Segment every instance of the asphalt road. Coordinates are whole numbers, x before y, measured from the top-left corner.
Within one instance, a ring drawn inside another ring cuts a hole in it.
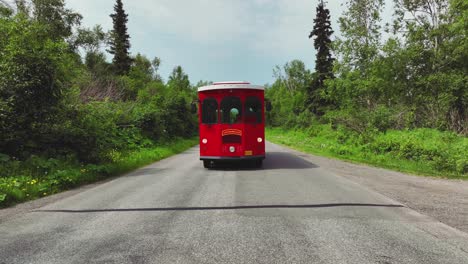
[[[193,149],[116,179],[79,191],[38,208],[0,219],[0,263],[375,263],[468,263],[468,235],[416,212],[384,196],[314,164],[282,147],[267,144],[267,156],[263,169],[233,168],[206,170],[198,159],[198,148]]]

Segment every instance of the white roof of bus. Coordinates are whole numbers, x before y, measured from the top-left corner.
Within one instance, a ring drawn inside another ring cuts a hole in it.
[[[251,89],[262,90],[266,89],[262,86],[256,85],[252,85],[248,82],[244,81],[229,81],[225,82],[216,82],[211,85],[207,86],[200,87],[198,88],[198,92],[203,91],[213,90],[230,89]]]

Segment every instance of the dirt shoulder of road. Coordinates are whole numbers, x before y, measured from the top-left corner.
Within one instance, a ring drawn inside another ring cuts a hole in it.
[[[468,233],[468,181],[461,180],[445,179],[412,175],[374,167],[346,162],[338,160],[303,153],[296,150],[292,150],[297,155],[321,167],[338,175],[346,178],[384,195],[405,205],[410,208],[466,233]]]

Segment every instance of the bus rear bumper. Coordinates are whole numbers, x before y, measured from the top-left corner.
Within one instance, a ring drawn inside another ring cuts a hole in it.
[[[254,160],[263,160],[265,159],[265,155],[258,155],[256,156],[245,156],[235,157],[217,156],[202,156],[201,155],[200,160],[212,160],[227,161]]]

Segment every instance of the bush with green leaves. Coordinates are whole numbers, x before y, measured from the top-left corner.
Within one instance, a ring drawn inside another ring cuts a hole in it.
[[[43,25],[19,15],[8,18],[0,18],[0,53],[3,57],[0,61],[0,147],[6,154],[19,155],[23,152],[38,147],[37,141],[44,137],[45,129],[49,124],[54,122],[63,96],[67,91],[70,78],[70,67],[74,62],[74,58],[69,52],[67,44],[63,41],[54,41],[49,38],[47,28]]]
[[[172,148],[166,146],[168,142],[175,142],[177,151],[181,151],[178,142],[183,143],[185,149],[188,145],[184,138],[191,138],[197,131],[197,119],[189,110],[189,105],[196,95],[190,84],[188,77],[180,66],[176,67],[167,84],[163,82],[158,73],[160,58],[150,60],[139,54],[134,58],[128,75],[116,76],[111,70],[112,66],[98,47],[105,42],[106,35],[98,25],[92,30],[76,28],[82,16],[66,8],[62,0],[28,2],[33,12],[29,12],[25,2],[17,0],[15,12],[0,2],[0,138],[0,205],[36,198],[132,169],[175,152]],[[79,54],[80,46],[86,52],[82,61]],[[189,145],[193,145],[195,141],[189,139]]]
[[[52,194],[84,184],[94,182],[107,177],[121,174],[130,171],[139,167],[180,152],[194,145],[199,141],[195,138],[185,139],[178,138],[169,142],[161,143],[157,146],[143,147],[132,151],[128,150],[122,151],[112,151],[112,157],[106,162],[101,162],[97,164],[87,163],[83,163],[73,157],[52,159],[38,156],[33,157],[25,161],[13,160],[5,155],[0,155],[0,207],[7,206],[16,203],[30,200]]]
[[[373,142],[366,146],[366,148],[376,154],[392,154],[399,158],[409,160],[419,161],[428,163],[435,169],[441,171],[447,171],[462,174],[468,174],[468,139],[463,137],[458,136],[452,132],[442,132],[431,129],[417,129],[409,131],[389,131],[384,134],[380,134],[374,138]]]
[[[375,130],[368,130],[363,134],[341,125],[334,127],[328,124],[318,124],[308,128],[288,129],[276,128],[267,130],[267,138],[272,141],[294,147],[312,153],[380,166],[388,168],[428,175],[434,175],[446,177],[468,179],[468,138],[449,132],[426,128],[409,130],[389,130],[382,132]]]

